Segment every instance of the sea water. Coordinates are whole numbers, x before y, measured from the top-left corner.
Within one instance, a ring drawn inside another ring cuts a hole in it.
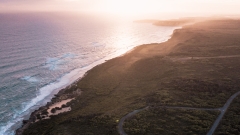
[[[6,14],[0,14],[0,135],[9,135],[14,134],[15,130],[21,126],[21,121],[29,117],[30,112],[49,102],[52,94],[72,83],[84,75],[84,73],[95,66],[104,62],[104,61],[121,55],[138,45],[152,43],[159,43],[168,40],[176,27],[161,27],[146,23],[133,23],[133,20],[112,19],[97,16],[77,15],[49,14],[38,13]]]

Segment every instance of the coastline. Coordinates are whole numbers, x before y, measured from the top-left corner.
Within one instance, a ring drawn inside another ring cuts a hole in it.
[[[88,71],[89,71],[93,68],[105,63],[106,62],[112,59],[120,57],[126,55],[130,53],[140,46],[147,45],[156,44],[160,44],[168,41],[172,36],[175,30],[180,29],[181,29],[179,25],[175,26],[168,26],[170,27],[175,27],[172,34],[170,35],[160,43],[152,43],[148,44],[136,45],[131,47],[126,50],[119,50],[116,54],[116,52],[109,55],[109,56],[95,62],[91,64],[86,67],[77,69],[74,70],[62,77],[63,78],[64,78],[70,74],[75,73],[72,78],[68,78],[69,82],[58,88],[56,88],[48,95],[43,99],[40,102],[40,107],[31,107],[30,112],[30,114],[27,114],[23,116],[25,117],[29,115],[29,118],[23,120],[22,123],[21,127],[16,130],[16,135],[21,135],[24,130],[31,124],[37,122],[37,115],[41,114],[42,112],[46,112],[46,109],[48,109],[53,105],[67,99],[71,98],[74,100],[75,97],[80,96],[79,91],[83,92],[79,89],[78,89],[71,94],[68,93],[66,97],[64,94],[66,93],[64,93],[65,91],[70,89],[74,86],[76,86],[79,81],[86,76]],[[49,116],[43,115],[43,119],[47,119],[44,117],[48,117],[52,118]],[[50,85],[55,85],[55,83],[59,83],[60,82],[55,82]],[[66,112],[68,111],[64,111],[62,113]],[[63,109],[65,108],[61,108],[59,109]],[[44,86],[43,89],[45,88]]]
[[[204,22],[184,27],[184,28],[175,30],[171,37],[168,41],[161,43],[142,45],[134,48],[131,52],[110,60],[93,68],[86,73],[87,75],[73,85],[58,93],[55,100],[65,94],[73,93],[79,88],[83,91],[82,95],[75,98],[70,105],[73,111],[53,116],[51,120],[45,120],[32,124],[27,133],[33,133],[37,131],[46,130],[46,132],[40,134],[53,133],[63,133],[68,134],[68,129],[73,133],[91,132],[116,134],[116,126],[120,118],[126,114],[135,110],[149,106],[176,106],[216,108],[222,106],[231,94],[235,93],[238,89],[238,77],[237,70],[232,70],[231,68],[237,69],[239,64],[236,65],[237,61],[236,57],[228,57],[229,55],[238,57],[238,46],[233,45],[239,41],[236,37],[239,33],[233,29],[228,30],[234,34],[228,37],[228,32],[225,28],[227,27],[232,28],[236,23],[237,27],[238,21],[230,20],[215,20]],[[96,130],[101,128],[101,132]],[[92,124],[88,125],[89,120]]]
[[[82,27],[81,23],[78,23],[72,27],[74,22],[70,21],[65,21],[63,22],[52,15],[49,15],[53,17],[48,23],[49,25],[41,25],[43,23],[38,23],[43,31],[40,31],[36,33],[40,37],[42,34],[44,37],[39,39],[33,40],[34,43],[32,44],[32,36],[22,37],[27,39],[20,43],[24,44],[21,46],[29,55],[21,52],[22,57],[29,57],[22,63],[16,60],[16,64],[24,66],[18,66],[17,68],[27,70],[19,70],[19,72],[13,72],[10,68],[6,67],[7,71],[3,70],[1,74],[7,78],[2,80],[1,88],[8,91],[3,96],[8,93],[14,92],[10,97],[12,98],[1,98],[1,105],[6,106],[1,108],[1,114],[3,114],[0,130],[0,134],[13,134],[16,129],[21,126],[22,120],[27,118],[34,109],[32,108],[38,108],[50,101],[53,94],[49,96],[49,93],[56,88],[60,87],[59,81],[67,86],[71,84],[65,82],[69,80],[63,81],[65,75],[69,74],[73,70],[79,68],[84,68],[92,63],[101,59],[121,49],[123,53],[124,50],[132,47],[138,45],[149,43],[159,42],[165,39],[165,35],[169,35],[173,32],[173,27],[159,27],[149,24],[135,24],[130,20],[113,20],[115,19],[107,20],[110,18],[103,20],[91,20],[91,16],[86,16],[86,19],[77,19],[76,16],[66,16],[67,18],[77,20],[84,23],[90,21],[94,21],[87,27]],[[11,53],[11,56],[2,54],[2,57],[6,58],[1,65],[13,65],[7,60],[19,55],[19,53]],[[64,35],[57,33],[60,27],[68,28],[70,32],[66,31],[61,32],[66,33],[66,38],[58,38]],[[50,40],[54,40],[56,39],[60,42],[50,42],[43,45],[43,46],[34,47],[36,44]],[[64,26],[60,24],[58,29],[52,26],[53,30],[47,29],[50,24],[56,27],[58,23],[64,23]],[[27,21],[26,25],[22,22],[27,29],[24,30],[20,28],[25,33],[28,28],[28,23],[31,24],[35,22]],[[26,16],[19,14],[19,19],[26,17],[35,18],[35,16],[26,15]],[[86,29],[87,34],[82,37],[78,37],[79,33],[81,34]],[[91,27],[91,25],[96,25],[103,24],[104,27]],[[81,28],[84,30],[82,31],[71,32],[76,30],[75,27]],[[44,31],[52,31],[47,33],[50,35],[45,38]],[[13,43],[7,43],[15,46],[15,41],[11,40]],[[35,21],[44,22],[44,18]],[[10,51],[5,51],[6,53],[15,52],[14,50]],[[110,22],[114,23],[110,25],[104,25]],[[36,52],[43,50],[43,53],[34,53]],[[28,47],[29,45],[32,51],[28,51]],[[25,41],[30,43],[25,46]],[[119,25],[123,29],[117,29]],[[14,17],[10,17],[9,20],[14,19]],[[19,99],[14,98],[15,94]],[[127,31],[129,27],[132,31]],[[67,41],[72,41],[68,45]],[[4,50],[11,46],[9,46],[6,48],[2,48]],[[94,32],[101,33],[103,34],[97,34]],[[10,37],[5,40],[11,39],[11,35]],[[45,17],[44,13],[41,17]],[[65,17],[65,15],[61,15],[61,17]],[[17,37],[21,38],[21,34]],[[14,70],[18,70],[13,66]],[[52,34],[55,38],[52,39]],[[71,80],[71,75],[68,79]],[[68,49],[61,49],[66,47]],[[18,77],[11,77],[16,75]],[[26,60],[29,58],[31,61]],[[19,50],[15,48],[17,52]],[[28,72],[29,69],[32,72]],[[123,32],[126,30],[127,33]],[[28,93],[29,89],[31,92]],[[51,49],[46,49],[50,47]]]
[[[23,123],[22,127],[18,128],[16,131],[16,135],[21,135],[24,130],[32,123],[39,121],[37,118],[38,116],[36,115],[43,114],[41,113],[47,110],[52,108],[49,107],[53,106],[53,105],[63,101],[66,100],[74,98],[76,95],[80,95],[81,94],[78,89],[76,92],[75,92],[71,94],[65,95],[64,94],[65,91],[71,87],[76,85],[76,82],[80,80],[79,78],[78,80],[73,83],[70,85],[64,88],[59,90],[57,93],[58,94],[52,94],[52,97],[50,102],[47,102],[47,104],[33,111],[30,115],[29,119],[27,120],[23,120],[22,123]],[[49,115],[48,117],[52,116],[53,115]],[[49,113],[48,111],[47,115]],[[44,117],[46,117],[45,114]],[[42,120],[41,117],[40,120]],[[67,105],[66,103],[65,105]]]

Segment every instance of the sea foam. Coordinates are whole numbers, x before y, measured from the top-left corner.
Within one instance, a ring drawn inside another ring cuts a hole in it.
[[[77,57],[77,55],[72,53],[67,53],[63,54],[64,55],[58,57],[48,58],[46,60],[45,65],[44,67],[49,69],[50,70],[57,70],[61,69],[61,65],[64,65],[65,64],[72,59],[76,57]]]
[[[25,76],[20,79],[25,80],[29,82],[34,83],[39,82],[39,79],[35,78],[37,77],[31,76]]]

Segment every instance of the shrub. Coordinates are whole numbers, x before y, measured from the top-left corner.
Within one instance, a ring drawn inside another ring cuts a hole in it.
[[[64,104],[60,107],[65,108],[68,106]]]
[[[57,110],[61,110],[61,108],[57,107],[54,108]]]
[[[53,107],[51,110],[52,113],[55,113],[56,111],[55,107],[54,109]]]

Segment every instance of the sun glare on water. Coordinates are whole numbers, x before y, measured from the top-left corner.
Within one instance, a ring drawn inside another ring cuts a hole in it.
[[[108,12],[121,15],[135,14],[142,13],[144,8],[146,12],[145,5],[146,7],[146,3],[141,1],[131,0],[123,0],[119,1],[115,0],[116,1],[109,1],[106,5],[107,9],[106,7],[106,12]]]

